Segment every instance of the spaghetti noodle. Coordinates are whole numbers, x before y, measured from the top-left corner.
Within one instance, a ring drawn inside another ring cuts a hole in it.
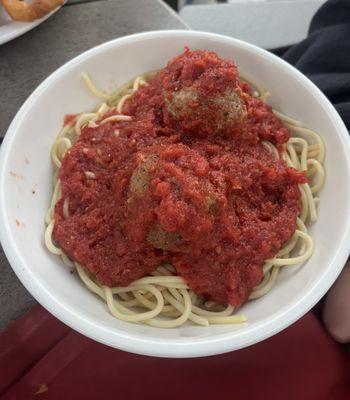
[[[105,301],[111,314],[118,319],[129,322],[141,322],[155,327],[170,328],[180,326],[189,320],[198,325],[242,323],[247,319],[242,315],[237,315],[233,306],[224,307],[211,301],[207,301],[190,290],[184,279],[176,275],[175,269],[169,264],[162,265],[151,274],[135,281],[127,287],[111,287],[103,286],[78,263],[73,261],[58,247],[52,242],[52,233],[54,226],[54,207],[60,196],[60,182],[57,172],[67,151],[79,137],[83,126],[88,125],[92,127],[112,121],[128,121],[132,117],[122,114],[124,102],[142,85],[147,85],[147,81],[153,76],[154,72],[139,77],[129,82],[113,94],[109,95],[97,89],[87,74],[83,74],[83,80],[92,94],[104,101],[94,112],[80,114],[73,123],[67,123],[57,137],[51,151],[52,160],[55,170],[53,178],[53,194],[50,206],[45,219],[47,226],[45,233],[45,243],[49,251],[62,257],[63,262],[71,267],[75,267],[80,278],[87,288]],[[279,273],[283,267],[303,263],[311,257],[315,246],[306,226],[306,222],[314,222],[317,218],[318,193],[322,187],[325,179],[324,165],[325,149],[321,137],[315,132],[302,126],[300,122],[276,110],[273,110],[293,135],[287,143],[285,151],[281,152],[270,142],[264,141],[264,145],[275,158],[283,158],[287,165],[306,172],[309,183],[299,185],[301,196],[301,210],[297,220],[297,230],[275,257],[266,261],[263,267],[263,278],[249,296],[249,300],[257,299],[270,291],[277,281]],[[265,101],[269,93],[261,86],[245,76],[241,75],[241,80],[246,81],[252,87],[253,95]],[[68,203],[63,204],[63,214],[69,215]],[[85,171],[86,176],[90,179],[94,179],[93,172]],[[115,130],[115,135],[119,136],[119,131]]]

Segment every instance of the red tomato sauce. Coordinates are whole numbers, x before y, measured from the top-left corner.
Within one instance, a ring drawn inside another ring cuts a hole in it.
[[[251,87],[239,80],[236,67],[233,62],[221,59],[214,53],[200,50],[194,51],[187,50],[173,60],[124,104],[123,113],[132,116],[132,120],[125,122],[111,122],[93,127],[85,126],[78,140],[65,156],[59,172],[62,188],[62,196],[55,208],[53,239],[73,260],[77,261],[103,284],[110,286],[124,286],[153,271],[163,262],[170,262],[196,293],[222,304],[241,305],[262,278],[262,267],[265,260],[274,257],[296,230],[296,218],[300,210],[300,192],[297,184],[306,182],[305,174],[287,166],[285,162],[276,158],[264,144],[267,139],[281,150],[289,138],[289,132],[266,104],[251,95]],[[64,202],[68,202],[69,215],[64,215]]]

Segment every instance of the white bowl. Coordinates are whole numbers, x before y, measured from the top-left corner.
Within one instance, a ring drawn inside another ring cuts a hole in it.
[[[1,241],[7,256],[18,277],[34,297],[53,314],[72,328],[102,343],[128,351],[148,355],[170,357],[190,357],[212,355],[235,350],[260,341],[282,330],[302,316],[325,294],[340,272],[350,251],[350,142],[347,130],[334,108],[321,92],[303,75],[281,59],[261,49],[238,40],[213,34],[187,31],[159,31],[139,34],[114,40],[87,51],[58,69],[37,88],[21,108],[10,126],[1,149],[0,194],[0,213]],[[201,48],[215,51],[222,57],[233,58],[242,70],[262,83],[271,93],[271,103],[278,109],[302,121],[307,126],[320,132],[326,144],[326,162],[327,180],[320,196],[319,219],[311,229],[316,245],[315,254],[302,268],[290,267],[283,269],[274,288],[263,298],[247,303],[242,309],[249,322],[241,326],[233,325],[202,327],[190,325],[168,330],[122,322],[112,317],[104,304],[85,288],[77,277],[71,275],[60,259],[47,251],[43,243],[44,216],[50,201],[52,172],[49,151],[61,126],[64,114],[90,110],[99,102],[87,92],[80,78],[82,72],[87,71],[100,89],[111,90],[141,73],[163,67],[170,58],[181,53],[186,45],[193,49]]]

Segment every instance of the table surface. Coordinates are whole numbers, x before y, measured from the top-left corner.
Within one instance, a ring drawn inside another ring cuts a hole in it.
[[[187,28],[176,14],[160,0],[70,0],[65,6],[35,29],[12,41],[0,46],[0,88],[2,96],[0,103],[0,140],[4,136],[11,121],[22,104],[39,83],[68,60],[88,49],[106,41],[122,36],[142,31],[166,29],[182,29]],[[11,268],[0,246],[0,332],[36,303],[17,278]]]

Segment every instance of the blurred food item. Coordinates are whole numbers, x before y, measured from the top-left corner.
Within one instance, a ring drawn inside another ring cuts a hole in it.
[[[0,0],[6,11],[10,16],[13,20],[18,21],[29,22],[43,17],[53,10],[59,6],[63,5],[63,0],[35,0],[31,3],[23,0]]]

